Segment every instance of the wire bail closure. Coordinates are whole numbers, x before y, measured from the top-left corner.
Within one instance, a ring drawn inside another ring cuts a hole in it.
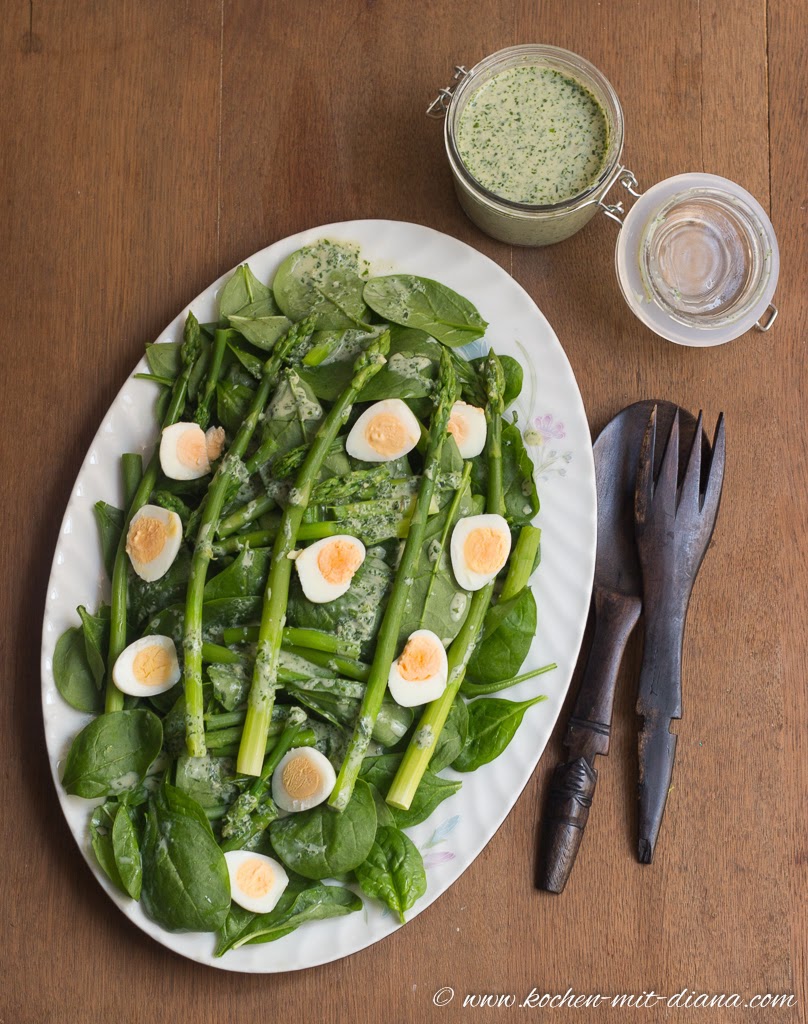
[[[770,330],[779,313],[778,308],[771,302],[764,311],[759,320],[755,322],[754,327],[757,330],[764,333]]]
[[[643,193],[637,190],[638,180],[632,170],[620,165],[613,180],[607,188],[607,193],[618,182],[628,193],[638,199]],[[612,204],[605,203],[602,198],[595,202],[607,217],[622,227],[622,218],[626,213],[621,199]]]
[[[436,97],[429,105],[426,110],[427,116],[434,119],[441,119],[445,117],[452,99],[456,85],[451,85],[441,89]],[[453,79],[456,84],[466,77],[469,73],[468,69],[464,66],[454,66],[454,72]]]

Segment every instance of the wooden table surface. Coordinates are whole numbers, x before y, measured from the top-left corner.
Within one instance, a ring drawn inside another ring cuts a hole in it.
[[[804,1020],[807,969],[808,785],[806,434],[806,340],[808,336],[805,7],[801,0],[554,0],[507,2],[185,0],[6,0],[2,22],[0,188],[3,206],[3,385],[2,678],[6,699],[0,722],[3,952],[0,979],[1,1024],[138,1024],[156,1021],[432,1021],[505,1019],[516,1011],[461,1008],[467,993],[665,993],[794,993],[796,1009],[703,1011],[707,1020]],[[499,262],[529,291],[554,326],[576,374],[594,434],[624,404],[661,396],[704,413],[710,426],[724,409],[730,450],[719,527],[694,592],[684,651],[685,711],[661,845],[653,867],[638,866],[633,849],[636,722],[631,691],[641,648],[635,636],[621,678],[611,755],[602,768],[597,806],[568,892],[557,898],[532,890],[532,859],[540,802],[561,730],[506,822],[462,879],[411,924],[373,948],[322,968],[270,978],[216,972],[170,954],[127,922],[96,885],[62,819],[47,767],[39,699],[39,642],[47,578],[61,516],[81,460],[106,408],[147,343],[209,282],[253,251],[308,226],[368,216],[417,221],[461,238]],[[655,338],[628,313],[612,273],[615,226],[601,217],[575,238],[546,250],[522,250],[491,241],[466,220],[455,202],[439,126],[423,110],[455,63],[473,63],[504,45],[546,41],[583,53],[607,74],[622,100],[627,125],[625,158],[644,186],[682,171],[703,170],[734,178],[769,209],[781,245],[780,317],[770,334],[752,333],[720,349],[687,350]],[[618,1020],[619,1009],[556,1009],[554,1019]],[[457,991],[453,1004],[436,1009],[432,994],[445,985]],[[660,1004],[645,1020],[693,1019]]]

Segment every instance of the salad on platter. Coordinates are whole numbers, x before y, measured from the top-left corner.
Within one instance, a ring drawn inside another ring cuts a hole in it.
[[[493,695],[555,666],[519,674],[536,632],[537,607],[529,581],[540,560],[539,504],[532,461],[508,408],[522,390],[522,367],[509,355],[464,356],[463,347],[482,338],[487,325],[471,302],[435,280],[411,275],[370,276],[355,246],[321,239],[288,255],[268,286],[242,265],[220,292],[217,322],[200,324],[189,311],[182,341],[148,346],[149,379],[157,385],[155,450],[145,465],[139,452],[121,455],[124,509],[99,501],[94,511],[110,587],[108,602],[86,609],[56,643],[52,675],[64,701],[91,716],[69,745],[61,781],[66,793],[88,800],[88,834],[97,862],[113,884],[166,931],[215,932],[218,957],[240,946],[277,940],[306,922],[356,912],[365,897],[385,904],[402,922],[428,885],[421,854],[407,833],[462,785],[441,772],[473,773],[503,753],[538,694],[520,703]]]

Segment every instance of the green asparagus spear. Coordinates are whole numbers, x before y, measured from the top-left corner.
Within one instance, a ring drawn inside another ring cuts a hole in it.
[[[277,384],[280,371],[286,359],[311,331],[311,321],[305,319],[292,327],[284,338],[280,340],[264,365],[263,376],[246,416],[227,453],[221,461],[208,488],[197,533],[186,596],[183,645],[184,655],[184,686],[186,701],[186,743],[190,756],[204,756],[206,748],[203,720],[202,673],[202,603],[208,567],[213,554],[211,542],[216,530],[224,503],[235,485],[246,473],[242,460],[270,394]]]
[[[455,697],[463,681],[467,664],[473,650],[490,604],[495,584],[491,582],[473,594],[468,615],[460,631],[448,650],[448,685],[442,696],[426,706],[404,755],[386,798],[388,805],[408,810],[429,763]],[[504,408],[504,377],[498,357],[491,351],[482,366],[482,379],[487,396],[486,409],[487,431],[486,454],[488,465],[488,489],[486,509],[488,513],[504,514],[501,445],[502,415]]]
[[[316,629],[291,627],[285,627],[283,631],[283,646],[291,645],[311,651],[315,651],[350,659],[358,658],[360,651],[359,644]],[[225,644],[254,643],[258,641],[259,628],[245,625],[244,627],[231,627],[223,629],[223,639]]]
[[[225,538],[242,529],[276,507],[276,500],[268,495],[260,495],[235,509],[220,522],[217,537]],[[301,445],[289,451],[272,463],[271,474],[275,481],[283,480],[295,473],[302,466],[309,449],[310,445]],[[277,448],[277,440],[271,437],[246,463],[248,471],[252,474],[270,461],[270,456],[262,457],[262,452],[273,451]],[[329,454],[335,454],[344,450],[344,440],[340,438],[332,444]]]
[[[137,511],[147,503],[157,481],[160,470],[159,448],[158,444],[140,481],[128,509],[115,557],[111,590],[110,637],[105,711],[110,712],[122,710],[125,696],[115,686],[112,680],[112,668],[126,646],[127,638],[127,590],[128,560],[126,549],[129,524]],[[171,425],[179,420],[184,410],[189,376],[201,350],[201,339],[198,321],[190,310],[185,325],[181,353],[182,369],[172,387],[171,399],[162,424],[163,428]]]
[[[195,422],[204,429],[208,426],[210,415],[210,405],[215,394],[228,339],[237,332],[228,329],[218,329],[215,333],[210,362],[203,392],[198,402],[195,414]]]
[[[254,673],[248,701],[248,710],[237,765],[241,774],[256,775],[260,773],[267,729],[274,701],[279,656],[286,613],[292,564],[288,556],[294,550],[305,511],[324,460],[338,432],[347,420],[354,402],[366,384],[383,367],[389,346],[389,331],[370,344],[355,362],[352,380],[321,424],[292,489],[273,548],[272,562],[266,586]]]
[[[395,657],[401,621],[405,610],[415,566],[422,549],[425,531],[451,412],[456,396],[456,379],[449,350],[442,348],[439,383],[436,393],[436,407],[432,418],[423,472],[409,531],[397,573],[381,625],[369,679],[349,745],[329,801],[331,807],[340,812],[346,807],[350,798],[372,735],[374,725],[386,691],[390,668]]]

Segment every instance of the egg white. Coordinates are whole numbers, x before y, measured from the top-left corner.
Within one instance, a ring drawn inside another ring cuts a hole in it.
[[[365,558],[366,552],[364,544],[358,538],[345,534],[322,539],[301,550],[295,557],[295,565],[304,594],[311,603],[325,604],[335,600],[347,592],[352,582],[352,577],[341,583],[329,582],[324,576],[318,564],[319,553],[337,541],[349,542],[361,556],[360,567]]]
[[[230,879],[231,899],[242,908],[257,914],[269,913],[275,908],[289,881],[286,871],[279,862],[265,855],[246,850],[233,850],[224,853]],[[248,870],[255,868],[271,871],[272,881],[266,893],[259,895],[245,891],[239,873]]]
[[[171,638],[163,635],[149,635],[135,641],[124,649],[115,662],[112,673],[113,681],[118,690],[126,694],[138,697],[151,697],[168,691],[179,682],[181,675],[175,644]],[[135,666],[138,656],[152,647],[158,647],[168,658],[168,674],[162,683],[150,683],[139,677],[135,670]]]
[[[177,556],[182,542],[183,530],[182,523],[177,513],[155,505],[148,504],[141,507],[132,518],[127,535],[127,552],[134,570],[145,582],[153,582],[161,578],[168,570]],[[164,545],[157,555],[150,560],[142,560],[131,550],[130,545],[137,523],[144,518],[155,519],[164,526],[166,535]]]
[[[198,423],[178,422],[163,429],[160,444],[160,462],[162,471],[166,477],[176,480],[191,480],[198,479],[210,473],[211,467],[208,452],[208,438]],[[182,461],[178,452],[182,440],[192,440],[199,445],[201,457],[196,465]]]
[[[352,457],[367,462],[386,462],[393,461],[407,454],[415,448],[421,436],[420,424],[403,399],[386,399],[374,403],[361,414],[351,429],[346,440],[346,453]],[[406,441],[392,453],[383,454],[376,450],[367,440],[366,431],[374,419],[381,414],[388,414],[398,420],[404,426]]]
[[[458,583],[463,588],[470,591],[479,590],[496,577],[508,558],[511,546],[511,534],[506,520],[500,515],[491,513],[465,517],[459,520],[453,530],[450,545],[450,553],[453,572]],[[489,573],[475,572],[467,565],[464,552],[464,546],[467,539],[472,532],[480,528],[489,528],[500,534],[505,544],[505,556],[495,570]]]
[[[481,454],[485,447],[487,435],[487,424],[484,410],[480,408],[458,400],[454,405],[451,412],[449,423],[458,422],[464,426],[465,438],[454,437],[461,457],[465,459],[473,458]]]
[[[404,707],[413,707],[423,705],[441,697],[446,688],[448,677],[448,661],[445,649],[439,637],[433,631],[422,629],[411,633],[407,642],[415,637],[425,637],[435,651],[439,652],[440,668],[438,672],[423,680],[408,680],[401,675],[399,667],[400,655],[391,666],[388,678],[388,687],[391,695],[398,704]]]
[[[324,802],[330,795],[336,782],[336,773],[330,761],[319,751],[312,747],[299,747],[288,751],[279,762],[272,776],[272,798],[280,809],[290,812],[297,812],[310,809]],[[317,774],[320,780],[316,789],[309,797],[296,797],[289,793],[283,777],[286,766],[297,758],[302,758]]]

